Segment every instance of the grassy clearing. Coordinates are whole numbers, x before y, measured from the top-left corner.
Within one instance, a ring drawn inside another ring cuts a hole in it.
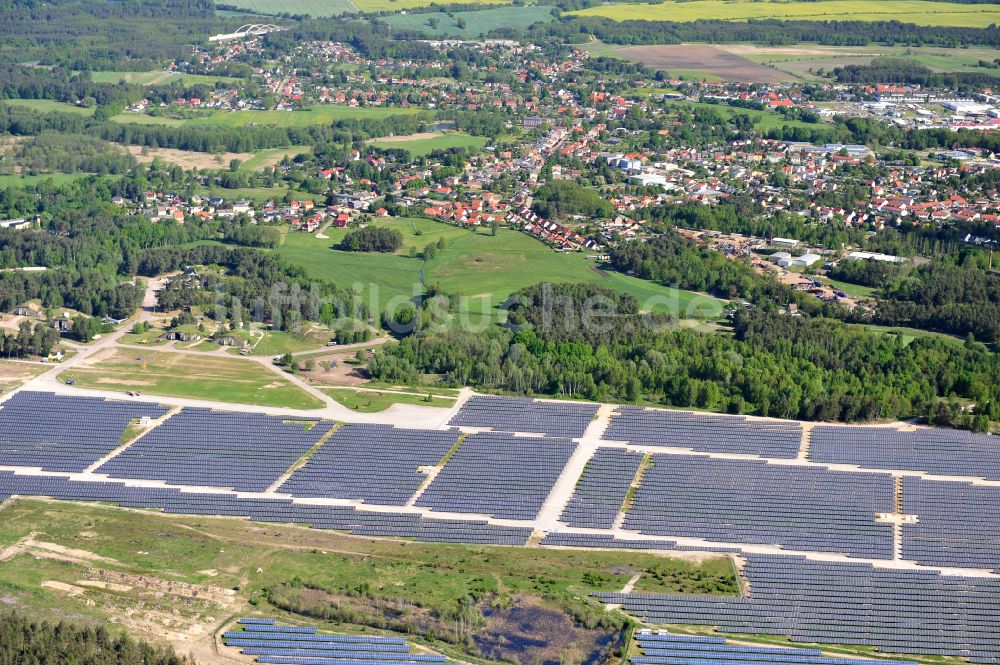
[[[286,353],[298,353],[319,349],[325,346],[326,342],[330,340],[330,335],[321,336],[309,333],[296,333],[281,331],[266,331],[261,338],[251,338],[252,349],[251,354],[255,356],[271,356],[282,355]]]
[[[907,345],[918,338],[925,337],[932,337],[943,340],[956,345],[964,344],[964,340],[958,337],[949,334],[900,326],[890,326],[851,324],[852,325],[859,325],[869,332],[879,334],[894,335],[900,338],[904,345]]]
[[[552,6],[538,5],[537,6],[505,7],[472,11],[457,12],[450,14],[443,12],[412,14],[395,14],[384,19],[396,29],[420,31],[428,35],[471,38],[482,36],[497,28],[522,29],[527,28],[536,23],[553,21]]]
[[[873,287],[869,287],[848,282],[833,279],[826,277],[818,277],[820,280],[845,293],[849,296],[857,298],[872,298],[877,289]]]
[[[237,111],[211,111],[203,115],[183,119],[139,113],[122,113],[111,117],[113,121],[123,123],[163,125],[168,126],[223,126],[240,127],[252,125],[262,125],[282,127],[304,127],[323,124],[328,124],[344,119],[382,119],[395,116],[419,114],[422,109],[397,107],[353,107],[332,105],[293,111],[259,111],[255,110]]]
[[[215,85],[219,83],[226,84],[239,84],[243,79],[221,76],[176,73],[159,70],[143,72],[101,71],[91,72],[91,79],[97,83],[116,83],[123,82],[141,85],[147,85],[177,83],[187,86],[199,84]]]
[[[487,140],[483,137],[473,136],[459,132],[455,132],[427,138],[390,137],[370,140],[368,143],[378,148],[406,150],[412,157],[423,157],[436,150],[444,150],[454,148],[464,148],[470,151],[474,151],[486,146]]]
[[[608,4],[568,13],[579,15],[602,16],[616,21],[637,20],[685,22],[706,19],[744,21],[751,19],[887,21],[893,20],[927,26],[984,27],[1000,22],[1000,7],[992,5],[978,5],[920,0],[893,0],[889,2],[863,2],[859,0],[832,0],[776,2],[754,2],[747,0],[694,0],[690,2],[668,1],[658,4]]]
[[[509,0],[353,0],[353,4],[360,10],[364,12],[384,12],[426,7],[434,3],[441,5],[458,3],[462,4],[501,5],[511,4]]]
[[[86,367],[75,368],[60,375],[61,380],[73,378],[79,386],[116,391],[136,391],[150,394],[247,404],[304,409],[319,408],[322,403],[287,380],[255,362],[235,358],[212,356],[195,357],[179,353],[119,349],[112,355]],[[142,367],[143,358],[146,366]]]
[[[24,99],[5,99],[1,102],[11,106],[22,107],[32,109],[40,113],[44,113],[53,111],[73,113],[89,116],[94,114],[96,108],[86,108],[63,102],[48,100]]]
[[[329,229],[327,241],[305,234],[288,234],[278,253],[290,261],[303,266],[312,277],[347,285],[356,285],[372,312],[381,312],[390,301],[408,300],[422,293],[421,272],[425,283],[437,283],[445,292],[461,297],[460,307],[477,324],[484,315],[493,315],[511,293],[542,281],[596,284],[632,294],[646,310],[707,318],[717,317],[721,311],[721,301],[704,295],[673,289],[617,273],[600,271],[593,262],[581,254],[556,252],[533,238],[512,230],[500,229],[495,238],[487,230],[471,231],[431,220],[394,218],[374,222],[380,226],[392,226],[404,233],[403,249],[396,255],[355,253],[330,250],[345,234],[344,229]],[[430,261],[408,257],[409,247],[420,249],[443,238],[446,246]]]
[[[181,119],[162,116],[155,116],[142,113],[129,112],[125,112],[111,116],[110,121],[126,124],[157,125],[176,127],[185,125],[186,121]]]
[[[241,163],[240,168],[244,170],[259,170],[273,166],[279,163],[286,157],[291,158],[301,154],[311,152],[311,146],[297,146],[289,148],[278,148],[261,150],[256,153],[252,157]]]
[[[428,400],[426,394],[382,392],[378,391],[356,390],[348,388],[325,388],[321,390],[344,406],[358,412],[369,413],[381,412],[393,405],[398,403],[443,408],[449,408],[455,405],[455,400],[435,396]]]
[[[807,128],[814,128],[818,125],[808,123],[798,120],[789,120],[775,111],[738,108],[724,105],[699,102],[679,102],[669,101],[667,106],[684,107],[691,109],[699,108],[715,110],[725,118],[729,119],[738,116],[745,116],[750,118],[760,132],[787,126]]]

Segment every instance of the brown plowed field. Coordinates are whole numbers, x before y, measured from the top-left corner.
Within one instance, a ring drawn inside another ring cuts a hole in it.
[[[698,44],[684,44],[680,45],[660,45],[625,47],[615,50],[616,54],[633,61],[641,63],[653,68],[668,71],[700,71],[716,75],[730,81],[739,81],[765,83],[777,83],[796,80],[788,74],[754,62],[710,45]]]

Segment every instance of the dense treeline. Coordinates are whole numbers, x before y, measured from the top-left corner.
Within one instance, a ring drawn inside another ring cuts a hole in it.
[[[964,45],[1000,46],[1000,28],[993,26],[982,28],[922,26],[894,21],[789,21],[773,19],[753,19],[746,21],[703,20],[688,22],[649,21],[635,20],[616,22],[600,16],[563,16],[560,21],[532,26],[528,33],[531,38],[556,37],[567,43],[580,43],[587,34],[605,42],[616,44],[677,44],[691,42],[725,43],[744,42],[779,45],[813,42],[826,45],[861,46],[873,43],[958,47]],[[498,30],[490,34],[512,36],[514,31]]]
[[[0,3],[0,59],[18,62],[40,61],[44,64],[64,64],[74,69],[149,69],[150,65],[167,60],[182,59],[190,55],[189,44],[202,42],[218,25],[212,0],[124,0],[113,2],[98,0],[52,0],[45,2],[30,0],[6,0]]]
[[[864,286],[873,287],[881,287],[897,277],[903,269],[899,264],[873,260],[854,260],[846,259],[840,261],[827,272],[828,276],[834,279]]]
[[[402,233],[397,229],[382,227],[367,226],[362,228],[349,231],[337,246],[340,250],[358,252],[372,252],[391,253],[396,251],[401,247],[403,240]]]
[[[595,288],[576,285],[537,286],[518,295],[512,309],[513,330],[417,332],[396,345],[380,348],[369,367],[375,379],[393,382],[417,382],[423,374],[440,374],[447,383],[524,394],[537,393],[614,401],[645,402],[729,412],[818,420],[850,421],[922,416],[941,422],[942,400],[955,396],[976,401],[978,417],[955,417],[954,425],[985,427],[988,418],[999,415],[1000,359],[979,344],[960,345],[937,337],[921,337],[908,344],[895,335],[876,335],[831,319],[788,316],[758,310],[736,314],[733,336],[710,335],[664,326],[663,318],[645,317],[645,328],[632,325],[642,320],[631,297],[604,290],[595,306]],[[547,290],[552,301],[572,303],[549,311],[538,290]],[[562,314],[575,311],[575,319],[552,324],[554,311]],[[598,307],[597,324],[586,323],[584,315]],[[617,313],[625,325],[615,325]]]
[[[879,293],[879,302],[873,317],[876,321],[889,325],[904,325],[965,335],[970,333],[978,340],[986,342],[1000,342],[1000,275],[969,267],[948,265],[940,261],[916,268],[902,279],[890,282]]]
[[[323,142],[350,143],[372,137],[423,131],[427,118],[422,115],[405,115],[374,119],[343,119],[332,124],[300,127],[252,126],[245,127],[205,126],[169,126],[111,122],[71,113],[51,112],[42,114],[23,108],[0,105],[0,132],[20,136],[34,136],[50,130],[63,133],[86,134],[117,143],[155,148],[170,148],[206,152],[251,152],[262,149],[295,145],[312,145]]]
[[[39,299],[43,307],[50,308],[66,307],[78,310],[85,314],[98,317],[109,316],[119,319],[131,316],[142,301],[143,289],[127,282],[121,282],[113,276],[90,272],[73,272],[61,270],[50,270],[43,272],[12,272],[0,274],[0,311],[10,311],[30,300]]]
[[[347,292],[331,284],[308,279],[303,268],[285,263],[274,255],[247,248],[236,248],[214,245],[204,245],[189,248],[166,247],[149,250],[140,257],[138,268],[140,274],[151,276],[191,266],[220,266],[225,273],[209,270],[195,280],[177,280],[159,292],[159,305],[166,310],[203,305],[208,315],[220,320],[227,318],[237,322],[268,321],[281,330],[293,330],[303,321],[320,321],[329,325],[338,320],[367,318],[367,310]]]
[[[194,665],[194,661],[186,657],[178,656],[168,649],[156,648],[144,642],[136,642],[123,633],[117,636],[112,635],[103,625],[93,627],[62,622],[34,621],[14,611],[5,611],[0,616],[0,663],[23,665],[69,664],[78,665]]]
[[[21,358],[34,355],[47,356],[59,341],[60,337],[57,331],[41,322],[32,323],[26,320],[21,322],[17,333],[8,333],[0,329],[0,357],[11,358]]]
[[[902,58],[880,57],[873,59],[869,65],[849,65],[832,70],[837,81],[843,83],[885,83],[918,85],[930,88],[945,88],[971,92],[977,92],[980,88],[1000,86],[1000,76],[979,72],[954,72],[938,73],[918,63]]]
[[[130,154],[119,147],[97,138],[76,134],[63,134],[55,132],[45,132],[16,147],[10,159],[26,173],[43,172],[114,174],[122,174],[135,167],[136,161]],[[6,161],[0,156],[0,164]]]

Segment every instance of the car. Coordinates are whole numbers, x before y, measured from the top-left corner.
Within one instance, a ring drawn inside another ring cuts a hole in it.
[[[75,385],[75,380],[73,379],[66,379],[65,382],[66,385],[71,385],[69,386]]]

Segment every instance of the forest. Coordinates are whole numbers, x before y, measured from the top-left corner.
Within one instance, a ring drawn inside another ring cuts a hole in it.
[[[64,622],[38,621],[30,619],[15,611],[6,610],[0,614],[0,663],[10,665],[195,665],[192,659],[176,655],[172,651],[154,647],[142,641],[134,641],[123,633],[115,635],[102,625],[94,627]]]
[[[398,229],[382,227],[367,226],[362,228],[352,230],[347,232],[342,240],[336,247],[344,251],[392,253],[396,251],[401,247],[403,240],[402,234]]]
[[[972,340],[963,344],[929,336],[907,341],[894,334],[873,334],[829,318],[785,315],[760,310],[736,312],[733,322],[733,335],[707,335],[669,325],[663,318],[640,315],[632,297],[589,286],[557,284],[533,286],[512,297],[510,329],[492,328],[484,332],[416,330],[396,344],[380,347],[369,367],[374,378],[387,382],[418,383],[425,374],[439,375],[447,384],[518,394],[541,394],[616,402],[644,403],[820,421],[855,421],[920,417],[937,424],[983,429],[1000,413],[1000,357]],[[975,401],[975,411],[961,411],[958,398]],[[591,324],[577,325],[585,313]]]

